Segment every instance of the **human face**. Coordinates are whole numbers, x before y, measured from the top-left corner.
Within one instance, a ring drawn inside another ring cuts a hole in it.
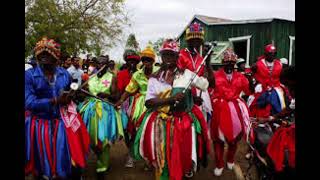
[[[276,52],[270,52],[265,54],[267,62],[268,61],[269,62],[273,62],[273,60],[274,60],[276,56]]]
[[[56,66],[57,64],[57,59],[55,58],[49,53],[45,51],[43,52],[37,56],[37,59],[39,64],[42,69],[46,71],[50,71],[52,72]]]
[[[71,58],[67,58],[67,60],[65,62],[66,65],[70,66],[72,63]]]
[[[198,38],[191,38],[193,39],[189,39],[187,42],[188,47],[189,47],[192,51],[195,47],[198,51],[200,47],[203,43],[203,40]]]
[[[98,61],[96,64],[96,68],[99,69],[103,67],[103,66],[107,64],[107,62],[105,61]]]
[[[234,67],[235,63],[233,62],[228,62],[224,64],[224,70],[227,74],[231,74],[234,70]]]
[[[113,70],[115,67],[115,63],[112,59],[110,62],[109,60],[109,68]]]
[[[102,57],[98,57],[96,63],[96,64],[97,69],[101,69],[105,64],[108,68],[109,64],[109,60],[108,57],[100,56]]]
[[[143,64],[145,67],[145,68],[149,69],[152,68],[154,61],[152,58],[146,57],[142,57],[141,60]]]
[[[80,61],[79,58],[75,58],[72,63],[74,67],[78,68],[80,66],[79,61]]]
[[[128,67],[127,65],[127,67],[131,70],[137,69],[136,68],[136,67],[139,61],[138,61],[134,59],[128,59],[127,62]]]
[[[177,61],[179,56],[178,53],[172,51],[168,51],[164,50],[166,51],[161,52],[161,58],[163,62],[162,65],[166,67],[167,68],[173,69],[176,68],[177,64],[176,66],[176,61]]]
[[[245,71],[245,63],[240,63],[239,68],[238,66],[238,70],[242,72]]]
[[[284,68],[288,68],[290,66],[287,64],[282,64],[283,69]]]

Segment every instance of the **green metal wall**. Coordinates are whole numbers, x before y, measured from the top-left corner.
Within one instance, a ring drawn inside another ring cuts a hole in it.
[[[295,36],[295,26],[294,22],[279,20],[274,20],[272,23],[272,35],[278,50],[277,52],[277,56],[280,58],[284,57],[288,59],[289,59],[290,41],[289,35],[290,36]],[[295,57],[293,54],[292,61],[293,66],[295,63]]]
[[[249,58],[250,64],[256,61],[257,57],[263,54],[263,50],[265,45],[272,42],[273,39],[276,46],[277,46],[278,52],[277,57],[281,58],[285,57],[285,58],[289,59],[289,55],[290,41],[289,36],[295,36],[294,22],[279,20],[275,19],[274,21],[265,23],[236,24],[224,25],[215,25],[207,26],[201,22],[196,19],[195,21],[199,22],[205,29],[205,41],[214,41],[212,40],[221,41],[228,41],[228,38],[243,36],[247,36],[251,35],[250,44],[250,53]],[[181,47],[186,47],[185,36],[185,32],[180,38]],[[295,60],[293,55],[293,64]]]

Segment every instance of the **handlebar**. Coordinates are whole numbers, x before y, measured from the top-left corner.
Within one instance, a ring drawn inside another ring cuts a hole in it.
[[[252,117],[250,118],[250,122],[253,124],[260,124],[271,123],[275,123],[289,125],[293,124],[295,122],[292,122],[288,120],[281,118],[276,118],[272,116],[268,117],[270,118],[258,118]]]

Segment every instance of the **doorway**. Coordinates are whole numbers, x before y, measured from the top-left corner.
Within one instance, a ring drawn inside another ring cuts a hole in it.
[[[233,42],[233,47],[235,52],[238,56],[238,58],[242,58],[246,60],[247,59],[246,55],[247,51],[247,40],[242,40],[244,41],[237,41]]]
[[[229,40],[231,43],[235,52],[238,56],[238,58],[243,58],[246,62],[246,67],[248,67],[250,66],[249,62],[250,50],[250,43],[251,35],[249,36],[245,36],[229,38]]]

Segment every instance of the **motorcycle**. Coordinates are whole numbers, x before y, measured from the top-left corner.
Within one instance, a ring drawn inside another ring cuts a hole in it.
[[[295,174],[295,158],[294,160],[295,152],[295,148],[294,144],[295,134],[294,135],[295,127],[295,119],[292,111],[285,116],[272,116],[269,118],[251,118],[247,132],[246,141],[249,146],[250,151],[249,166],[246,171],[245,176],[247,180],[251,179],[250,174],[250,170],[255,164],[258,176],[260,180],[288,179],[294,178]],[[282,137],[286,137],[290,140],[283,141],[279,141],[279,138],[284,138]],[[282,157],[279,162],[279,157]]]

